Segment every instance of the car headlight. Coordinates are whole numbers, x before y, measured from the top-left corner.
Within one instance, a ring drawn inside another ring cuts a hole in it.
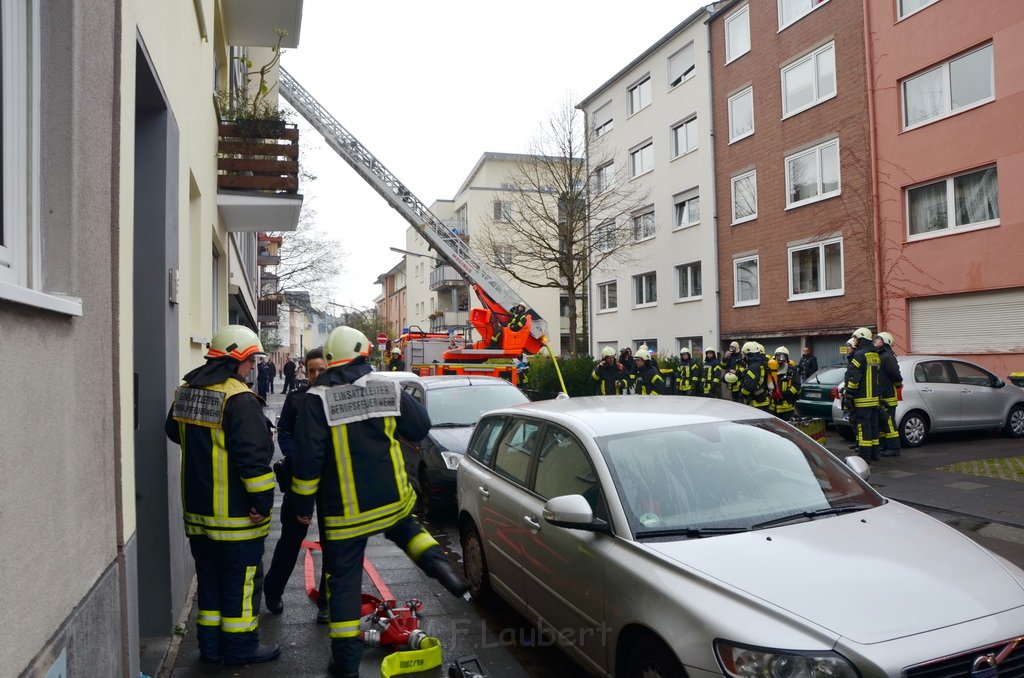
[[[718,660],[726,675],[738,678],[858,678],[859,674],[855,667],[846,659],[837,653],[829,651],[815,652],[807,652],[745,646],[718,639],[715,643],[715,649]]]
[[[460,454],[448,451],[442,451],[440,454],[446,466],[450,470],[457,470],[459,466],[461,458]]]

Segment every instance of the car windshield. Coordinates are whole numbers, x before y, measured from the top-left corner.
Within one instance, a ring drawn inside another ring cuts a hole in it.
[[[474,426],[484,412],[525,402],[529,399],[517,388],[509,384],[470,384],[465,386],[436,388],[428,391],[427,407],[432,426]]]
[[[635,537],[689,538],[767,527],[766,523],[809,520],[846,511],[877,506],[885,502],[870,486],[824,449],[776,419],[712,422],[673,428],[639,431],[601,438],[598,442],[615,482],[615,487]]]
[[[844,380],[846,369],[845,367],[830,367],[818,370],[807,379],[808,382],[836,385]]]

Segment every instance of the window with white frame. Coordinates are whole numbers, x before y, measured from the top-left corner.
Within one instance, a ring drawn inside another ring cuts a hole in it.
[[[611,281],[609,282],[601,283],[597,285],[598,297],[598,311],[608,311],[617,309],[617,281]]]
[[[669,87],[675,87],[693,75],[695,71],[694,44],[691,42],[670,56],[668,60],[668,69]]]
[[[997,225],[1000,217],[997,169],[993,166],[956,175],[906,189],[908,233],[910,237],[927,235],[964,228],[973,228]]]
[[[779,17],[779,30],[782,30],[827,2],[829,0],[778,0]]]
[[[732,223],[736,224],[755,219],[757,215],[756,169],[731,178],[732,208]]]
[[[911,128],[982,104],[994,99],[993,45],[989,44],[981,48],[960,56],[924,72],[901,81],[904,127]]]
[[[703,354],[703,336],[692,336],[690,337],[676,337],[676,354],[678,355],[683,348],[690,348],[691,357],[697,358]]]
[[[812,107],[836,95],[836,75],[834,41],[822,47],[784,67],[781,72],[783,101],[783,117],[787,117]]]
[[[753,134],[754,128],[753,88],[749,87],[744,90],[728,98],[729,132],[729,141],[732,143]]]
[[[510,223],[512,220],[512,204],[507,201],[495,200],[493,203],[493,221],[503,223]]]
[[[939,0],[898,0],[898,18],[902,19],[936,2]]]
[[[644,339],[633,339],[633,348],[634,352],[642,346],[646,346],[650,354],[656,354],[658,350],[658,342],[656,338],[648,338]]]
[[[657,303],[657,275],[655,271],[633,276],[633,283],[635,296],[634,301],[636,306],[638,306]]]
[[[759,257],[755,256],[734,259],[734,306],[755,305],[759,303]]]
[[[634,114],[651,104],[652,96],[652,85],[650,76],[648,75],[628,89],[629,115]]]
[[[616,229],[616,225],[614,220],[609,220],[596,226],[593,233],[594,247],[601,252],[610,252],[617,246]]]
[[[631,177],[636,177],[653,169],[653,142],[649,141],[644,145],[630,152],[630,171]]]
[[[675,267],[677,284],[677,300],[700,298],[702,293],[701,262],[697,261],[681,265]]]
[[[608,102],[596,110],[593,115],[593,121],[594,137],[596,138],[601,136],[613,129],[613,119],[611,102]]]
[[[671,132],[671,145],[673,157],[677,157],[695,150],[698,146],[698,122],[696,116],[694,116],[672,127]]]
[[[809,203],[835,196],[840,193],[840,167],[838,138],[789,156],[785,160],[787,196],[787,208],[797,207]]]
[[[727,64],[750,51],[749,5],[746,5],[725,19],[726,59]]]
[[[632,217],[632,224],[634,240],[639,241],[648,239],[654,237],[656,231],[655,216],[653,209],[652,210],[637,214]]]
[[[696,188],[680,193],[673,196],[674,214],[674,228],[678,229],[692,226],[700,222],[700,209],[698,189]]]
[[[497,263],[505,265],[513,264],[515,256],[515,248],[511,245],[501,244],[499,245],[495,245],[495,256]]]
[[[843,242],[841,237],[816,243],[789,247],[789,260],[790,292],[791,298],[809,298],[841,295],[844,290],[844,279]]]
[[[614,175],[614,165],[612,161],[595,169],[593,177],[593,189],[595,195],[602,193],[610,186]]]

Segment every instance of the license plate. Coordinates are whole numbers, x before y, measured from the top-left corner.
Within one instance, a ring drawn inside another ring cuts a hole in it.
[[[822,394],[819,392],[805,392],[804,397],[808,399],[814,399],[818,400],[822,399]]]

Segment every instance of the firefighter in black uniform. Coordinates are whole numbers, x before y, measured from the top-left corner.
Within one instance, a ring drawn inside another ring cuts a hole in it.
[[[602,350],[602,358],[592,371],[591,376],[594,381],[598,383],[598,395],[615,395],[621,392],[622,382],[625,376],[624,370],[621,364],[617,363],[615,357],[617,352],[611,347],[605,346]]]
[[[654,360],[652,360],[646,347],[642,346],[636,352],[633,357],[636,362],[636,393],[642,395],[665,395],[666,385]]]
[[[740,385],[739,391],[742,401],[746,404],[763,411],[770,411],[771,394],[768,388],[768,367],[763,345],[754,341],[748,341],[743,346],[741,351],[744,357],[745,367],[739,381]]]
[[[416,496],[407,478],[398,436],[415,443],[423,439],[431,429],[426,409],[402,389],[397,381],[368,378],[372,370],[367,360],[372,344],[356,329],[340,325],[331,332],[324,348],[328,368],[299,404],[292,483],[297,515],[309,521],[315,499],[326,530],[321,535],[327,565],[330,615],[331,661],[327,669],[333,675],[357,678],[363,646],[360,630],[362,562],[368,536],[381,532],[400,547],[428,575],[438,580],[456,596],[464,595],[468,587],[451,566],[438,543],[411,516]]]
[[[879,381],[880,389],[879,430],[880,456],[900,456],[900,439],[894,416],[898,401],[898,393],[902,386],[902,376],[896,356],[892,349],[893,337],[888,331],[881,331],[875,337],[873,342],[880,358]]]
[[[391,351],[392,356],[388,364],[388,371],[406,371],[406,364],[402,357],[402,352],[400,348],[394,346]]]
[[[698,395],[700,391],[700,370],[701,366],[692,357],[689,347],[684,346],[680,350],[680,354],[679,365],[677,369],[676,382],[676,395]]]
[[[235,665],[273,661],[280,656],[279,646],[259,644],[258,621],[262,584],[262,559],[274,497],[274,477],[270,463],[274,447],[263,411],[264,402],[244,384],[257,356],[264,353],[259,338],[253,331],[240,325],[227,325],[211,339],[205,364],[184,375],[184,384],[176,390],[165,428],[167,436],[181,447],[181,483],[185,530],[194,559],[197,577],[197,639],[202,661]]]
[[[721,398],[721,390],[722,368],[715,349],[708,347],[705,351],[705,357],[703,366],[701,370],[700,387],[700,395],[709,398]]]
[[[881,364],[880,357],[872,342],[873,336],[869,329],[862,327],[854,330],[851,338],[854,342],[854,352],[845,375],[845,385],[843,397],[844,409],[848,410],[852,427],[854,431],[858,454],[867,460],[878,460],[879,415],[879,373]]]
[[[722,358],[723,380],[727,383],[733,402],[739,402],[743,401],[740,394],[740,379],[744,370],[745,366],[739,343],[733,340]],[[733,376],[728,377],[729,373]]]

